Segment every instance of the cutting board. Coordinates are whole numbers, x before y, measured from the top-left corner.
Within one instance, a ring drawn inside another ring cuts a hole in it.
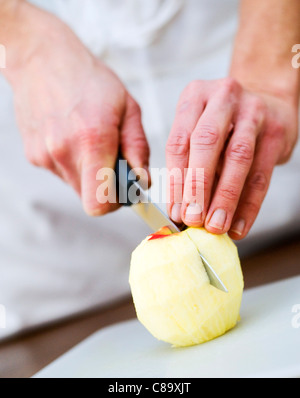
[[[241,321],[235,329],[216,339],[202,345],[185,348],[173,348],[168,344],[157,340],[149,334],[145,328],[136,320],[129,321],[105,328],[94,334],[40,372],[34,377],[41,378],[157,378],[213,378],[217,377],[254,378],[289,378],[300,377],[300,276],[245,291],[241,310]]]

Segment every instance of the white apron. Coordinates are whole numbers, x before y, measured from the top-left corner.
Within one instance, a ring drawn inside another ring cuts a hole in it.
[[[0,78],[0,305],[6,311],[6,329],[0,329],[0,339],[28,329],[110,303],[129,294],[128,275],[131,251],[151,231],[128,208],[98,219],[88,218],[83,212],[80,201],[70,188],[46,171],[29,166],[24,156],[22,144],[15,122],[11,89],[4,79]],[[36,0],[32,2],[55,13],[69,25],[94,54],[113,68],[142,107],[144,125],[151,148],[151,167],[165,167],[165,145],[173,120],[176,104],[180,93],[189,82],[196,79],[215,79],[227,76],[238,19],[238,0],[84,0],[53,0],[48,2]],[[300,158],[298,149],[289,165],[277,168],[269,193],[259,217],[249,237],[239,245],[242,254],[265,241],[276,233],[284,234],[299,226],[300,214],[300,183],[299,174]]]

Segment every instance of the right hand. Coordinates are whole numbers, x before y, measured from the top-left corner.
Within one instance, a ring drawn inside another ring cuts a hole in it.
[[[90,216],[98,216],[114,210],[120,206],[116,203],[99,203],[95,195],[99,184],[96,179],[97,171],[102,168],[114,168],[119,149],[132,168],[148,168],[149,149],[142,125],[140,108],[114,73],[90,53],[68,27],[56,18],[24,2],[19,5],[22,24],[26,25],[24,39],[26,51],[20,56],[18,51],[8,53],[12,64],[7,66],[5,73],[14,90],[16,115],[23,140],[27,158],[32,164],[52,171],[75,189],[81,197],[84,209]],[[18,43],[19,50],[22,45]]]

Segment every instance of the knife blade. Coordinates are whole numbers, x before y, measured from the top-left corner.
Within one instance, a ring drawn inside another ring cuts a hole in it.
[[[152,201],[149,194],[139,183],[136,176],[126,160],[119,154],[115,168],[116,174],[117,193],[119,200],[119,202],[125,206],[130,206],[144,221],[154,232],[158,231],[161,228],[167,226],[172,233],[182,232],[187,227],[180,228],[171,220],[159,206]],[[226,287],[211,265],[201,253],[196,245],[188,234],[188,236],[195,246],[200,256],[211,284],[211,285],[224,292],[229,293]]]

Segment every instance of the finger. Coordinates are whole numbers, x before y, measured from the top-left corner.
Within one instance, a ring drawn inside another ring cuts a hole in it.
[[[139,106],[133,98],[128,95],[127,103],[120,134],[120,144],[122,155],[129,163],[132,168],[139,169],[143,169],[147,171],[147,181],[143,181],[147,188],[150,186],[149,159],[150,155],[150,151],[146,136],[142,125],[141,110]]]
[[[264,136],[258,140],[256,154],[252,167],[245,184],[240,200],[239,204],[235,213],[229,235],[233,239],[238,240],[242,239],[247,235],[253,224],[259,212],[268,190],[274,168],[276,164],[280,151],[280,143],[269,141],[268,137]]]
[[[64,132],[69,131],[61,125],[57,126],[55,122],[48,121],[47,127],[45,127],[45,138],[40,138],[44,140],[44,144],[49,156],[51,159],[55,170],[51,170],[75,190],[81,196],[81,186],[80,171],[75,160],[76,156],[72,153],[71,148],[76,147],[70,137],[70,134],[62,134],[62,130]]]
[[[37,167],[43,168],[50,171],[60,177],[62,177],[54,162],[47,148],[45,143],[36,132],[31,132],[30,134],[23,136],[24,147],[25,151],[25,155],[30,164]]]
[[[124,156],[128,161],[132,167],[149,167],[149,162],[150,150],[142,124],[141,115],[141,110],[139,106],[132,97],[128,96],[127,101],[126,108],[121,129],[120,140],[121,149]]]
[[[226,150],[219,181],[212,200],[206,219],[205,226],[208,231],[217,234],[228,232],[235,212],[246,180],[252,165],[255,153],[256,141],[261,130],[264,118],[264,114],[258,102],[251,99],[252,100],[241,101],[239,113],[236,122],[233,134],[229,142]]]
[[[238,84],[231,80],[226,82],[209,101],[191,137],[190,146],[189,167],[185,182],[184,191],[184,202],[182,208],[182,218],[186,225],[191,226],[203,226],[208,209],[217,169],[224,145],[231,130],[238,99],[240,88]],[[196,172],[202,170],[203,172]]]
[[[91,216],[100,216],[116,209],[120,206],[116,203],[115,190],[115,186],[111,182],[108,188],[109,191],[107,196],[108,200],[106,202],[97,196],[99,189],[99,183],[97,177],[102,169],[107,169],[114,170],[119,147],[119,130],[117,126],[100,122],[99,128],[91,129],[81,132],[79,139],[80,140],[81,156],[81,196],[84,209],[87,214]]]
[[[173,221],[177,223],[182,223],[181,210],[184,188],[185,170],[188,166],[189,161],[190,139],[192,132],[195,128],[199,119],[203,112],[207,99],[205,82],[197,81],[190,84],[183,92],[178,103],[175,117],[166,148],[166,159],[168,171],[168,182],[167,186],[168,194],[168,201],[167,206],[169,214]]]

